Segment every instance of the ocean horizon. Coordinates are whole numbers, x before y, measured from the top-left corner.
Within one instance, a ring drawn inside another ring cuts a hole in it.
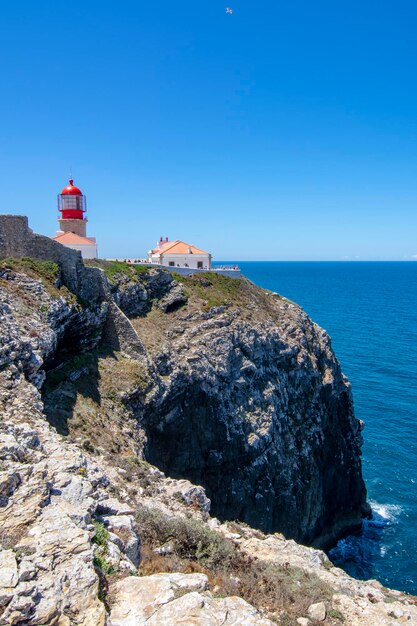
[[[375,578],[387,586],[417,595],[417,537],[415,533],[417,522],[417,384],[417,265],[413,260],[381,261],[344,260],[340,261],[227,261],[239,265],[244,275],[261,287],[274,291],[298,304],[330,335],[333,348],[352,386],[356,417],[364,421],[363,472],[373,513],[372,519],[364,521],[361,533],[342,539],[330,554],[332,561],[355,577],[363,579]]]

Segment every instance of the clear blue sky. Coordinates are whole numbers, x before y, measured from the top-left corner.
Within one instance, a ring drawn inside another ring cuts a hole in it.
[[[33,229],[51,235],[56,229],[56,195],[67,181],[69,169],[89,200],[89,234],[98,236],[100,256],[142,256],[160,235],[183,239],[211,251],[217,259],[402,259],[417,256],[417,5],[415,0],[315,0],[182,0],[98,2],[29,1],[3,2],[0,29],[1,96],[0,101],[1,157],[1,212],[28,214]],[[225,14],[226,5],[235,8],[234,16]]]

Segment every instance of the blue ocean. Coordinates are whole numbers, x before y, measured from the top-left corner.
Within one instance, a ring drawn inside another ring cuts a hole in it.
[[[300,304],[312,318],[330,334],[333,347],[352,386],[356,416],[365,421],[363,456],[363,472],[373,513],[372,519],[363,523],[362,534],[342,539],[330,555],[333,562],[357,578],[375,578],[385,585],[417,595],[417,262],[239,262],[242,272],[256,284],[274,291]]]

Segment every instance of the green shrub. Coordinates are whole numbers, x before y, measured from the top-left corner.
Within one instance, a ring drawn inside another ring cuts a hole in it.
[[[343,614],[338,610],[331,608],[327,611],[327,617],[339,620],[339,621],[344,622],[345,620],[345,618]]]
[[[211,272],[204,272],[185,277],[175,274],[174,278],[183,285],[186,294],[190,299],[195,298],[204,302],[204,308],[207,309],[217,306],[235,304],[239,305],[245,298],[243,286],[247,281],[244,279],[234,279]]]
[[[106,549],[107,554],[107,545],[109,537],[109,533],[102,522],[95,520],[94,523],[95,530],[95,534],[92,541],[97,545]]]
[[[93,561],[95,567],[99,568],[104,575],[110,575],[116,572],[114,568],[107,560],[104,556],[100,554],[96,554]]]
[[[208,575],[211,587],[216,587],[218,596],[238,595],[260,610],[272,620],[283,626],[296,626],[296,618],[307,612],[309,606],[316,602],[330,600],[334,592],[330,587],[314,574],[307,573],[299,568],[262,561],[244,554],[236,544],[210,529],[202,522],[193,518],[169,517],[158,510],[141,506],[137,512],[137,520],[142,540],[142,549],[143,561],[139,572],[148,575],[159,572],[180,571],[186,573],[199,571]],[[154,549],[163,545],[170,545],[173,551],[165,556],[155,554]]]
[[[118,261],[110,261],[93,259],[95,260],[85,260],[84,263],[89,266],[98,267],[103,270],[110,282],[115,283],[117,282],[117,275],[123,274],[132,280],[136,280],[149,272],[151,266],[143,265],[134,265],[126,262]]]
[[[43,261],[26,257],[23,258],[7,258],[0,261],[0,269],[10,269],[15,271],[33,275],[46,281],[54,285],[59,275],[59,264],[49,261]]]
[[[192,518],[170,517],[156,510],[141,506],[138,510],[136,517],[142,539],[153,546],[158,546],[170,543],[177,556],[184,559],[193,560],[207,567],[216,567],[231,559],[233,555],[233,545],[228,541],[210,529],[202,522]]]
[[[94,561],[94,565],[99,568],[104,575],[109,575],[115,572],[114,567],[107,561],[106,557],[108,553],[108,547],[109,533],[102,522],[98,520],[94,520],[95,534],[92,540],[98,547],[95,554]]]

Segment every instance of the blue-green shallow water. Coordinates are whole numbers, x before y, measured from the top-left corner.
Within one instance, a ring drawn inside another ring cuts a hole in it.
[[[394,262],[239,262],[242,272],[258,285],[277,292],[300,304],[316,322],[326,329],[332,338],[332,345],[352,386],[356,415],[365,421],[363,457],[363,472],[374,514],[372,520],[364,523],[361,536],[342,540],[330,556],[335,563],[357,578],[375,578],[388,586],[417,594],[417,263]]]

